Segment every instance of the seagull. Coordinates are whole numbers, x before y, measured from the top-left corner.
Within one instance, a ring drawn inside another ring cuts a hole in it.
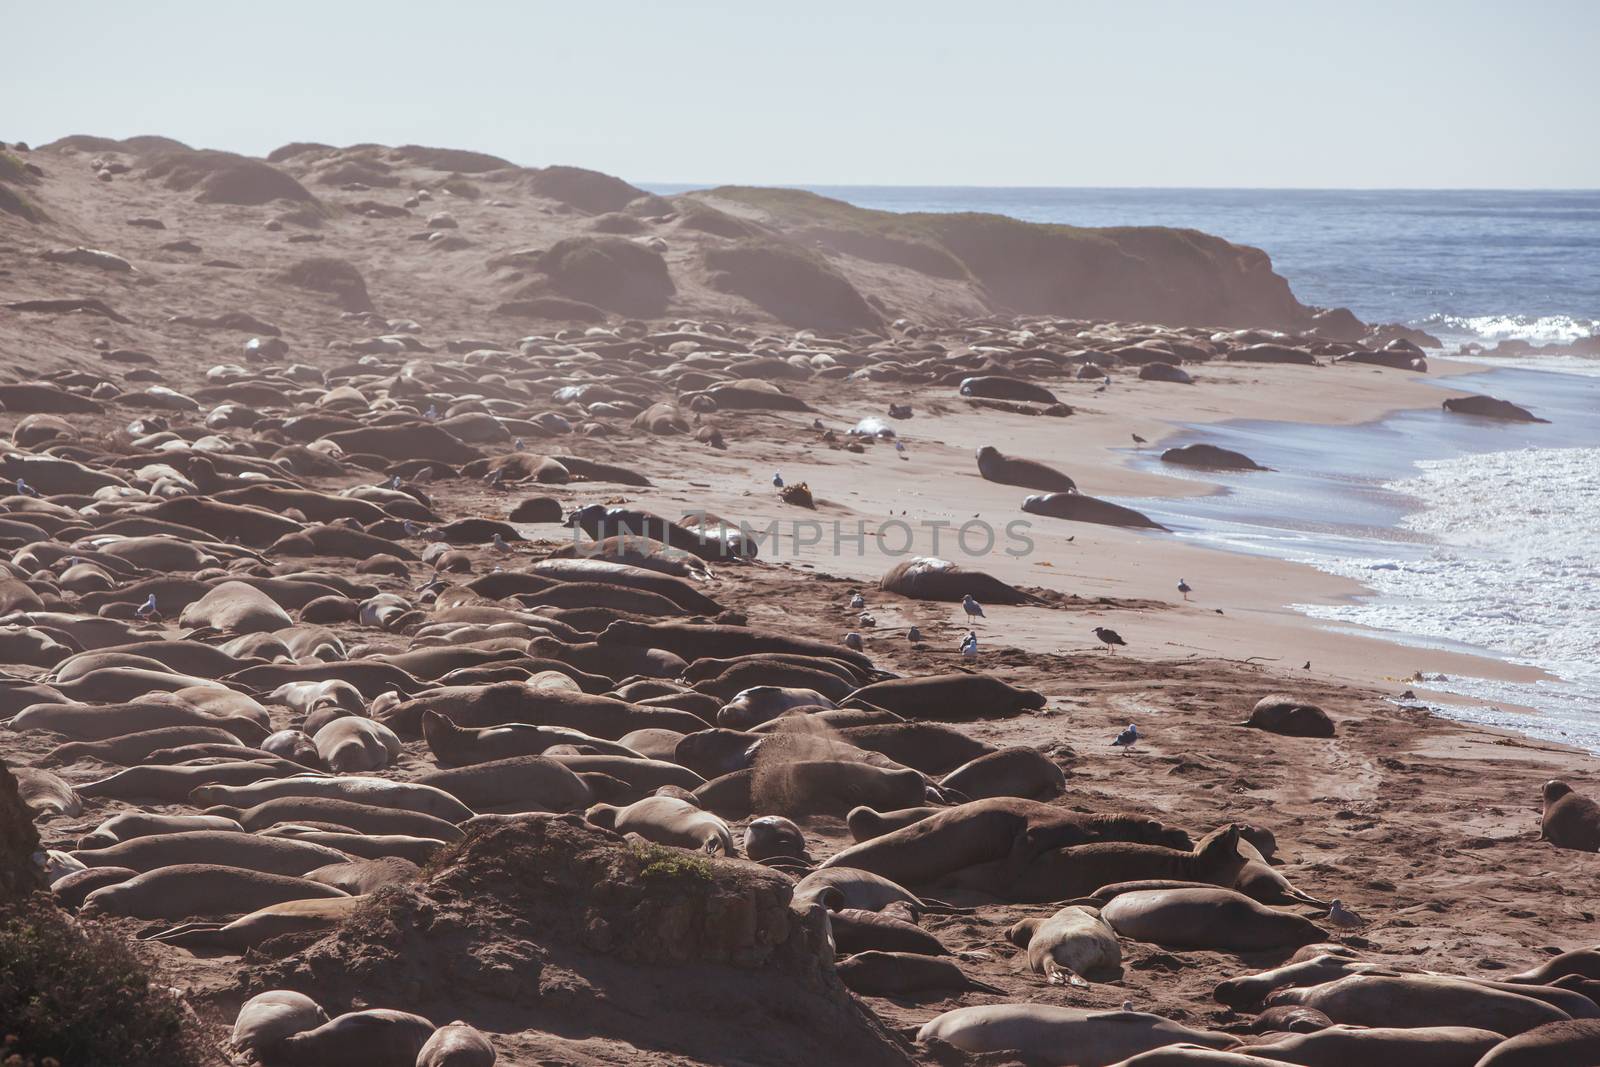
[[[1130,1000],[1124,1000],[1122,1007],[1122,1011],[1127,1012],[1131,1012],[1135,1011],[1134,1002]]]
[[[865,608],[866,604],[864,597],[860,593],[856,593],[850,600],[850,608],[854,610],[860,610]]]
[[[812,426],[813,429],[820,430],[824,429],[824,424],[820,418],[814,418]]]
[[[28,485],[25,480],[19,477],[15,482],[16,493],[21,496],[37,498],[40,496],[37,490]]]
[[[526,447],[524,439],[518,436],[513,443],[513,448],[517,451],[521,451]]]
[[[424,533],[423,528],[411,520],[405,519],[402,524],[406,536],[411,537],[421,537]]]
[[[1311,663],[1308,659],[1304,664],[1302,668],[1304,670],[1311,670]]]
[[[859,624],[864,628],[871,628],[876,626],[876,618],[869,612],[862,612],[858,618]]]
[[[141,618],[149,618],[154,617],[157,613],[157,599],[155,594],[151,593],[140,607],[135,612],[136,617]]]
[[[975,659],[977,654],[978,646],[977,636],[975,631],[969,630],[966,636],[961,643],[960,647],[960,651],[964,659]]]
[[[502,534],[495,532],[492,539],[494,549],[503,554],[511,552],[511,547],[505,540]]]
[[[393,474],[389,480],[388,487],[390,490],[399,491],[401,488],[401,478],[399,474]]]
[[[1366,920],[1344,906],[1340,900],[1336,898],[1330,901],[1330,909],[1326,917],[1327,921],[1335,925],[1347,927],[1357,927],[1366,925]]]
[[[1124,756],[1140,738],[1136,725],[1130,722],[1125,729],[1121,731],[1111,743],[1112,746],[1122,748]]]
[[[430,404],[424,413],[424,417],[429,420],[436,420],[441,416],[436,405]]]
[[[964,611],[969,618],[969,622],[974,618],[986,618],[983,608],[969,593],[965,595],[962,605]]]
[[[1191,588],[1182,577],[1179,578],[1177,588],[1184,600],[1188,600]]]
[[[1145,444],[1148,443],[1146,439],[1135,433],[1131,434],[1131,436],[1133,441],[1137,447],[1141,447]]]
[[[844,639],[845,646],[854,650],[859,651],[863,648],[863,641],[861,635],[857,632],[852,631],[845,634]]]
[[[1098,639],[1110,649],[1112,646],[1121,645],[1126,646],[1126,642],[1116,631],[1103,627],[1096,627],[1093,632]]]
[[[901,459],[908,459],[904,443],[900,441],[895,441],[895,448]]]
[[[913,625],[909,629],[907,633],[907,641],[913,645],[921,643],[924,639],[923,634],[917,626]]]

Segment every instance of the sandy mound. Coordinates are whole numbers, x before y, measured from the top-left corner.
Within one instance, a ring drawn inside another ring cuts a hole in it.
[[[600,235],[568,238],[559,241],[539,258],[539,267],[548,276],[550,286],[563,295],[590,304],[628,314],[646,316],[661,314],[676,290],[663,257],[658,253],[624,238]],[[515,296],[525,298],[537,295],[531,292],[518,292]]]
[[[329,257],[315,257],[299,261],[277,275],[281,281],[301,289],[330,295],[343,310],[353,312],[373,311],[373,305],[360,271],[347,261]]]
[[[419,166],[439,171],[474,174],[515,167],[511,162],[489,154],[465,150],[437,148],[414,145],[405,145],[394,149],[391,154],[395,158]]]
[[[20,187],[37,183],[34,174],[27,170],[23,161],[8,152],[0,151],[0,211],[20,217],[30,222],[40,222],[48,220],[46,214]]]
[[[616,177],[599,172],[571,166],[554,166],[529,172],[526,182],[527,188],[536,194],[568,205],[582,211],[595,214],[619,211],[635,199],[646,195],[643,191]]]
[[[313,195],[293,177],[262,161],[224,152],[208,151],[169,152],[156,156],[144,177],[162,181],[165,186],[176,191],[186,191],[198,187],[197,202],[255,205],[268,203],[274,200],[314,201]]]
[[[773,242],[750,242],[731,247],[706,249],[703,257],[713,289],[744,297],[786,323],[842,330],[882,325],[880,317],[845,277],[825,262],[797,248]]]
[[[682,850],[633,844],[573,817],[533,816],[474,833],[434,867],[430,878],[412,887],[387,889],[339,930],[294,955],[248,968],[243,979],[247,992],[290,987],[336,1008],[355,998],[506,1033],[523,1030],[518,1062],[533,1062],[533,1052],[559,1056],[562,1063],[617,1062],[618,1045],[665,1053],[656,1062],[735,1062],[761,1048],[764,1063],[806,1065],[823,1062],[902,1064],[909,1062],[891,1034],[853,1000],[836,978],[822,915],[790,909],[791,881],[750,862],[705,859]]]

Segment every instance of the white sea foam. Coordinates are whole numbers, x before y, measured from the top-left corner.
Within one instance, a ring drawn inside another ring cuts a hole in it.
[[[1431,332],[1460,335],[1483,342],[1517,339],[1539,344],[1571,341],[1600,333],[1600,321],[1567,315],[1533,316],[1504,314],[1468,316],[1434,314],[1423,319],[1423,327]]]
[[[1453,677],[1434,686],[1491,701],[1528,706],[1543,713],[1536,718],[1493,708],[1463,710],[1461,716],[1600,750],[1600,528],[1600,448],[1530,448],[1419,462],[1419,474],[1385,486],[1413,498],[1420,508],[1402,521],[1401,529],[1422,537],[1421,543],[1394,543],[1394,558],[1307,559],[1319,568],[1358,579],[1377,594],[1348,605],[1297,605],[1298,609],[1315,617],[1407,634],[1430,644],[1464,643],[1495,651],[1515,662],[1545,669],[1561,680],[1530,684]]]

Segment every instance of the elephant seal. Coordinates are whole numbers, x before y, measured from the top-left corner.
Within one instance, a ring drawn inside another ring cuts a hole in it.
[[[74,858],[90,867],[126,867],[143,872],[180,864],[202,864],[247,869],[271,874],[300,876],[317,867],[345,861],[349,857],[335,850],[308,843],[227,830],[193,830],[185,832],[157,834],[137,837],[105,848],[73,853]]]
[[[910,720],[952,722],[1011,717],[1028,710],[1037,710],[1046,706],[1043,694],[1012,686],[990,675],[958,673],[932,676],[898,678],[872,683],[856,690],[840,705],[847,707],[884,709]]]
[[[921,774],[910,769],[886,770],[859,762],[805,760],[789,763],[773,760],[696,787],[695,794],[705,808],[738,818],[759,810],[794,817],[825,814],[840,817],[859,804],[896,807],[927,799],[927,783]],[[742,798],[728,786],[742,780],[748,793]]]
[[[856,747],[879,753],[900,764],[928,774],[943,773],[996,751],[994,746],[973,738],[963,731],[936,723],[916,722],[895,722],[879,724],[843,727],[836,731],[839,739]]]
[[[205,785],[243,786],[261,781],[317,772],[273,758],[187,765],[148,765],[128,767],[107,778],[83,784],[80,791],[91,799],[103,797],[130,800],[153,800],[168,803],[179,803],[187,799],[194,790]]]
[[[234,819],[211,815],[159,815],[137,810],[110,817],[77,841],[78,850],[100,849],[136,838],[156,834],[168,834],[199,830],[242,831],[244,827]]]
[[[951,875],[946,881],[959,888],[973,890],[1016,902],[1044,902],[1081,897],[1108,883],[1145,878],[1157,878],[1230,886],[1246,861],[1238,852],[1239,828],[1232,825],[1215,830],[1189,851],[1121,841],[1105,841],[1046,850],[1031,856],[1018,852],[1008,859],[966,868]]]
[[[1047,492],[1077,492],[1077,486],[1073,479],[1049,466],[1036,461],[1004,455],[992,446],[984,446],[978,450],[976,457],[979,473],[985,480]]]
[[[871,660],[863,654],[833,643],[796,636],[790,633],[745,626],[676,622],[642,623],[620,620],[611,624],[599,635],[598,643],[603,646],[634,646],[668,651],[688,662],[707,657],[730,657],[755,653],[788,653],[827,659],[839,659],[862,669],[872,670]]]
[[[260,743],[261,750],[270,754],[313,769],[321,769],[324,765],[322,758],[312,737],[303,731],[294,729],[287,729],[274,732]]]
[[[1102,499],[1074,492],[1070,493],[1053,493],[1026,496],[1022,505],[1023,512],[1072,521],[1126,528],[1150,529],[1166,532],[1168,528],[1136,510]]]
[[[1374,974],[1398,976],[1406,972],[1392,966],[1359,960],[1339,946],[1323,946],[1320,952],[1317,945],[1301,949],[1288,964],[1251,975],[1243,975],[1223,981],[1214,988],[1213,995],[1217,1001],[1241,1012],[1262,1004],[1274,992],[1281,989],[1306,987],[1325,984],[1353,974]]]
[[[846,822],[853,839],[858,843],[871,840],[929,818],[947,809],[925,806],[881,812],[866,806],[858,806],[847,813]]]
[[[839,953],[851,954],[871,950],[941,956],[953,954],[935,935],[911,922],[880,912],[854,908],[842,908],[827,913],[836,949]]]
[[[399,738],[386,726],[361,716],[341,715],[320,728],[312,738],[322,764],[339,773],[361,773],[384,769],[401,753],[402,746]]]
[[[308,871],[305,875],[308,879],[338,888],[352,896],[359,896],[369,894],[387,885],[404,884],[416,880],[421,867],[412,861],[397,857],[383,857],[372,859],[360,858],[334,863]]]
[[[1121,975],[1121,953],[1116,934],[1097,909],[1080,906],[1067,906],[1045,918],[1030,918],[1019,921],[1007,930],[1006,937],[1012,944],[1025,949],[1028,966],[1033,973],[1042,975],[1052,983],[1085,984],[1085,979],[1095,980]]]
[[[1332,738],[1336,733],[1333,721],[1322,708],[1286,694],[1273,694],[1261,698],[1254,706],[1248,719],[1238,725],[1266,731],[1286,736],[1316,738]]]
[[[1483,395],[1471,395],[1463,397],[1446,399],[1442,403],[1442,409],[1448,412],[1509,421],[1544,423],[1550,421],[1534,415],[1526,409],[1510,402]]]
[[[365,1067],[415,1067],[418,1055],[437,1029],[430,1021],[419,1015],[388,1009],[371,1009],[339,1016],[315,1028],[283,1038],[272,1053],[272,1062],[287,1067],[322,1067],[329,1064],[361,1064]]]
[[[1160,458],[1161,462],[1209,470],[1264,471],[1269,469],[1257,463],[1242,453],[1206,443],[1197,443],[1192,445],[1170,448],[1163,452]]]
[[[962,397],[1023,401],[1051,405],[1058,403],[1054,394],[1042,386],[1016,378],[1003,375],[978,375],[962,379],[957,389]]]
[[[1058,765],[1036,749],[1025,746],[1013,746],[981,756],[952,771],[940,780],[940,786],[973,800],[1001,797],[1019,797],[1036,800],[1051,800],[1066,791],[1066,776]]]
[[[875,950],[865,950],[836,963],[835,970],[844,985],[857,995],[885,997],[973,991],[1004,995],[1004,991],[971,978],[949,959],[922,954]]]
[[[1566,976],[1573,975],[1592,980],[1600,979],[1600,949],[1581,949],[1562,953],[1533,968],[1507,977],[1506,982],[1522,984],[1546,984]]]
[[[1119,935],[1168,947],[1234,952],[1252,952],[1323,941],[1327,932],[1296,914],[1272,909],[1228,888],[1198,888],[1141,891],[1119,895],[1102,909],[1101,916]]]
[[[140,764],[152,752],[193,744],[239,744],[240,738],[235,734],[219,727],[202,725],[166,727],[115,735],[96,741],[74,741],[61,744],[39,759],[39,766],[52,766],[69,764],[89,759],[125,766]]]
[[[193,950],[244,953],[275,937],[325,930],[343,921],[365,900],[363,896],[342,896],[326,898],[294,899],[267,906],[228,922],[189,922],[151,935],[149,939]]]
[[[631,833],[660,844],[700,851],[713,855],[738,856],[729,827],[722,819],[686,801],[666,796],[652,796],[624,807],[602,804],[592,806],[584,816],[591,823],[624,835]]]
[[[904,905],[915,911],[925,906],[923,901],[904,887],[872,873],[854,869],[833,867],[816,870],[796,883],[792,899],[799,904],[818,903],[830,911],[853,909],[879,912],[892,905]]]
[[[920,1045],[936,1039],[969,1053],[1015,1051],[1032,1063],[1062,1067],[1105,1067],[1148,1050],[1183,1042],[1214,1049],[1228,1048],[1236,1044],[1232,1036],[1189,1028],[1156,1015],[1130,1011],[1106,1011],[1030,1003],[985,1005],[960,1008],[941,1014],[922,1026],[915,1039]]]
[[[494,1067],[497,1060],[496,1050],[484,1034],[464,1022],[457,1020],[437,1029],[420,1050],[415,1061],[415,1067]]]
[[[1249,1025],[1250,1032],[1257,1034],[1284,1033],[1313,1033],[1332,1026],[1332,1021],[1323,1013],[1314,1009],[1296,1006],[1281,1005],[1264,1009]]]
[[[513,813],[532,812],[566,812],[588,807],[594,799],[591,789],[577,774],[555,759],[543,755],[514,757],[425,774],[416,779],[419,785],[439,789],[478,811]]]
[[[1569,1020],[1569,1014],[1542,1000],[1500,990],[1466,980],[1432,975],[1408,975],[1394,976],[1355,974],[1318,986],[1282,990],[1269,996],[1268,1005],[1295,1004],[1316,1008],[1337,1022],[1372,1027],[1453,1026],[1479,1026],[1511,1038],[1543,1023]]]
[[[819,708],[832,711],[835,703],[814,689],[771,686],[756,686],[739,692],[719,709],[716,715],[716,726],[736,730],[746,730],[769,721],[795,708]]]
[[[421,714],[421,728],[424,739],[441,767],[462,766],[525,755],[540,755],[556,745],[574,745],[597,753],[635,758],[643,754],[622,743],[600,739],[578,730],[565,727],[513,723],[479,728],[459,726],[443,714],[429,710]]]
[[[1591,799],[1575,792],[1567,782],[1552,779],[1543,786],[1543,811],[1540,836],[1557,847],[1590,852],[1600,851],[1600,805]]]
[[[239,914],[289,900],[347,896],[342,891],[306,879],[210,864],[179,864],[150,870],[129,880],[93,891],[85,899],[82,910],[87,914],[102,913],[144,919],[180,919],[195,916]]]
[[[1476,1067],[1577,1067],[1581,1065],[1600,1064],[1600,1023],[1592,1019],[1544,1024],[1499,1044],[1478,1061]]]
[[[87,868],[71,872],[52,881],[50,885],[50,892],[63,906],[72,909],[78,909],[89,894],[100,888],[121,883],[136,876],[139,872],[127,867],[107,867]]]
[[[267,830],[281,823],[315,822],[339,826],[363,835],[404,834],[450,842],[459,840],[462,834],[455,823],[416,811],[365,804],[340,798],[288,796],[269,800],[245,809],[222,806],[211,810],[208,814],[235,818],[243,829],[254,832]]]
[[[1314,1067],[1345,1067],[1353,1063],[1367,1067],[1474,1067],[1485,1053],[1504,1041],[1500,1033],[1466,1025],[1424,1025],[1416,1027],[1360,1027],[1337,1024],[1315,1032],[1281,1037],[1269,1042],[1248,1046],[1247,1052],[1262,1059]]]
[[[781,816],[763,816],[751,820],[747,825],[744,837],[744,848],[747,858],[759,862],[776,858],[790,858],[809,865],[811,859],[807,851],[804,833],[794,822]]]
[[[224,805],[246,808],[271,800],[286,797],[341,799],[361,804],[420,812],[454,823],[465,821],[475,813],[450,793],[423,783],[393,781],[382,778],[359,776],[319,777],[299,776],[237,787],[219,786],[203,786],[191,792],[190,801],[201,806]]]
[[[1262,1067],[1263,1060],[1240,1052],[1217,1050],[1187,1043],[1180,1043],[1150,1050],[1118,1062],[1110,1067]],[[1144,371],[1159,367],[1166,367],[1165,364],[1151,363],[1141,370],[1141,379],[1146,377]]]
[[[18,795],[36,817],[54,815],[76,816],[82,813],[83,807],[80,790],[76,790],[64,780],[51,772],[34,767],[18,766],[12,772],[16,782]],[[95,795],[90,792],[82,795]]]
[[[202,597],[185,608],[179,620],[180,625],[191,630],[207,629],[230,634],[270,632],[291,627],[295,622],[283,608],[265,592],[241,581],[227,581],[213,587]]]
[[[1173,846],[1188,845],[1187,835],[1149,819],[1128,815],[1084,815],[1028,799],[1001,797],[962,804],[848,848],[825,860],[823,866],[855,867],[907,884],[928,883],[967,867],[1015,858],[1022,862],[1049,849],[1098,841],[1162,842]],[[1076,895],[1063,893],[1042,898],[1053,901]]]
[[[271,990],[253,996],[241,1007],[232,1030],[230,1044],[238,1052],[263,1053],[280,1041],[296,1033],[314,1029],[328,1021],[328,1016],[316,1002],[304,994],[288,990]]]

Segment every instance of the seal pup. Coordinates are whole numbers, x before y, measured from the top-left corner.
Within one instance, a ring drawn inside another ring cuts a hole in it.
[[[1543,786],[1543,809],[1540,837],[1557,847],[1590,852],[1600,851],[1600,804],[1576,792],[1565,781],[1551,780]]]

